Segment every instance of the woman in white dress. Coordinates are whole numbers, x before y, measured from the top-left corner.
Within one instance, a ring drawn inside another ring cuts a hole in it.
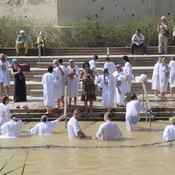
[[[114,103],[118,105],[116,106],[124,106],[124,98],[125,94],[127,91],[127,85],[125,79],[126,79],[126,75],[125,75],[121,66],[122,65],[116,65],[116,70],[113,74],[114,78],[116,79],[117,85],[116,90],[116,94],[114,99]]]
[[[127,88],[127,100],[130,100],[131,87],[132,83],[132,66],[130,62],[128,57],[127,56],[123,56],[122,58],[124,63],[125,63],[124,72],[126,76]]]
[[[9,96],[10,79],[9,71],[9,67],[13,66],[12,65],[7,56],[2,53],[1,55],[0,53],[0,95],[2,99],[3,95],[3,86],[6,87],[6,95]]]
[[[172,57],[170,63],[169,62],[170,74],[169,83],[170,89],[170,93],[169,97],[173,97],[174,96],[173,93],[173,89],[175,86],[175,57]]]

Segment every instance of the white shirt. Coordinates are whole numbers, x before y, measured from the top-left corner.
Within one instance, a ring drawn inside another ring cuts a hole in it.
[[[94,60],[90,60],[92,61],[89,61],[90,69],[91,69],[95,72],[96,72],[96,62]],[[93,69],[94,69],[95,70],[93,70]]]
[[[69,138],[71,139],[75,138],[79,138],[80,136],[76,133],[79,133],[77,132],[81,130],[79,123],[73,116],[69,121],[68,124],[68,130]]]
[[[52,134],[52,131],[53,129],[58,127],[59,125],[59,124],[58,120],[54,120],[56,121],[47,122],[43,122],[39,123],[33,128],[31,128],[31,132],[32,134],[47,135]]]
[[[144,40],[145,40],[144,35],[140,33],[140,36],[138,36],[135,34],[133,35],[132,40],[133,41],[137,42],[135,43],[139,43]]]
[[[6,121],[9,121],[10,119],[10,112],[9,107],[5,105],[2,103],[0,103],[0,126],[4,123],[4,119],[6,116]]]
[[[114,63],[112,62],[108,63],[106,63],[104,64],[104,68],[108,68],[108,70],[109,74],[113,74],[116,70],[116,67]]]
[[[1,131],[4,135],[5,133],[7,137],[19,137],[20,135],[20,130],[22,126],[22,121],[20,120],[16,122],[17,121],[11,120],[8,122],[7,122],[1,126]]]
[[[122,138],[122,132],[121,132],[119,127],[116,123],[109,121],[111,122],[108,122],[101,124],[97,133],[96,136],[99,140],[114,140],[118,138]]]
[[[167,127],[166,125],[163,135],[163,140],[167,140],[166,141],[170,140],[174,140],[175,138],[175,125],[168,125]]]

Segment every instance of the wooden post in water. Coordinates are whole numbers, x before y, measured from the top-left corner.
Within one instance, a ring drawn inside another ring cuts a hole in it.
[[[65,90],[64,103],[64,108],[65,122],[65,128],[67,128],[67,81],[65,84]]]
[[[152,107],[150,107],[149,98],[148,97],[146,88],[145,83],[142,83],[142,85],[146,99],[147,107],[150,108]],[[149,114],[149,118],[150,128],[151,126],[151,121],[152,111],[151,110]],[[146,112],[146,122],[148,119],[147,113]]]

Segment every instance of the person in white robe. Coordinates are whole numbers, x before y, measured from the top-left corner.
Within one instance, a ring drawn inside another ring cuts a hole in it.
[[[165,94],[167,91],[168,84],[170,71],[170,68],[166,62],[166,57],[164,57],[163,56],[162,61],[159,71],[159,76],[160,76],[159,80],[160,84],[159,82],[160,86],[161,100],[166,101],[167,99],[165,98]]]
[[[124,63],[125,63],[124,70],[125,76],[126,74],[127,89],[127,100],[130,100],[130,96],[132,83],[132,66],[130,62],[128,57],[127,56],[123,56],[122,58]]]
[[[21,120],[16,118],[14,114],[11,116],[11,117],[10,121],[9,121],[5,123],[1,126],[1,131],[3,134],[7,134],[5,136],[5,138],[15,138],[20,136],[20,131],[22,127],[22,122]]]
[[[163,140],[167,141],[171,140],[174,140],[175,142],[175,117],[171,117],[169,118],[170,124],[171,125],[167,125],[164,130],[163,135]]]
[[[110,58],[108,57],[104,59],[106,60],[105,61],[104,68],[107,68],[109,73],[109,74],[113,74],[116,70],[115,65],[113,62],[110,62]]]
[[[114,100],[116,84],[116,80],[115,80],[114,76],[108,73],[108,69],[106,68],[105,68],[102,70],[103,74],[101,78],[100,85],[101,83],[102,93],[102,107],[104,107],[108,109],[107,112],[110,112],[114,106]]]
[[[4,97],[3,96],[3,87],[6,87],[6,96],[9,96],[10,79],[9,69],[12,65],[12,64],[8,58],[7,56],[2,53],[0,55],[0,98]]]
[[[169,83],[170,89],[170,93],[169,97],[173,97],[174,96],[173,93],[173,89],[175,86],[175,57],[172,57],[170,63],[169,62],[170,74]]]
[[[44,114],[41,118],[41,122],[37,124],[32,128],[29,129],[31,129],[31,133],[33,134],[44,135],[48,135],[52,134],[54,128],[60,127],[59,126],[59,122],[66,117],[63,115],[61,116],[57,119],[53,121],[49,122],[48,121],[48,117],[45,115]]]
[[[57,84],[56,78],[54,74],[52,74],[53,70],[53,68],[54,67],[50,66],[48,68],[48,73],[45,73],[42,78],[42,82],[44,97],[44,105],[45,105],[47,110],[46,114],[51,114],[52,112],[52,108],[55,104],[55,84]]]
[[[94,139],[105,140],[115,140],[121,138],[122,138],[122,133],[118,125],[115,123],[111,121],[112,117],[111,113],[108,112],[104,114],[104,119],[105,123],[101,124],[97,133],[95,137],[91,137]]]
[[[85,133],[81,131],[81,129],[80,125],[78,121],[81,117],[81,112],[78,110],[74,110],[73,113],[73,115],[70,119],[68,123],[68,135],[69,139],[80,138],[84,138],[86,137]]]
[[[2,103],[0,103],[0,126],[4,123],[10,120],[10,110],[8,106],[7,105],[9,102],[9,97],[6,96],[2,98]]]
[[[152,77],[152,88],[154,91],[154,98],[160,98],[160,96],[158,94],[160,90],[160,84],[159,79],[160,77],[159,76],[160,68],[162,60],[162,57],[159,57],[156,64],[154,66]]]
[[[62,74],[62,81],[63,85],[62,94],[61,102],[60,106],[63,107],[64,106],[64,102],[65,88],[66,83],[67,84],[66,80],[67,82],[67,70],[66,72],[67,68],[63,65],[63,60],[60,58],[58,59],[59,65],[64,73],[64,77]]]
[[[90,69],[94,72],[96,73],[96,63],[98,60],[98,56],[96,55],[95,54],[93,60],[91,60],[89,61]]]
[[[68,94],[67,94],[69,98],[69,105],[67,106],[71,107],[72,98],[74,98],[74,107],[76,107],[79,87],[79,76],[80,74],[78,66],[74,64],[74,60],[70,59],[72,60],[69,60],[69,66],[67,68],[68,84]]]
[[[118,106],[124,106],[124,98],[125,94],[127,91],[126,76],[124,73],[122,68],[121,65],[116,65],[116,70],[113,74],[114,78],[115,78],[117,83],[116,92],[114,100],[114,103]]]
[[[54,59],[56,60],[53,60],[53,64],[55,68],[53,72],[54,76],[55,74],[57,84],[56,82],[55,84],[55,98],[57,101],[57,105],[54,107],[57,108],[59,109],[60,107],[60,101],[62,97],[63,94],[62,93],[63,87],[62,76],[66,75],[65,74],[59,65],[59,64],[58,60]]]
[[[126,117],[125,115],[126,125],[127,131],[133,131],[137,129],[137,124],[140,119],[140,116],[139,111],[143,111],[144,113],[148,112],[146,111],[151,109],[146,108],[148,107],[143,106],[143,104],[137,100],[137,97],[134,93],[131,97],[131,101],[126,105]]]

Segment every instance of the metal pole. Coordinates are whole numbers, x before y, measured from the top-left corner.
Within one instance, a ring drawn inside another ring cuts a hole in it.
[[[40,63],[41,55],[41,45],[39,43],[38,48],[39,59],[39,63]]]
[[[64,103],[64,108],[65,122],[65,128],[67,128],[67,81],[65,84],[65,90]]]
[[[109,56],[109,47],[107,47],[107,56]]]

